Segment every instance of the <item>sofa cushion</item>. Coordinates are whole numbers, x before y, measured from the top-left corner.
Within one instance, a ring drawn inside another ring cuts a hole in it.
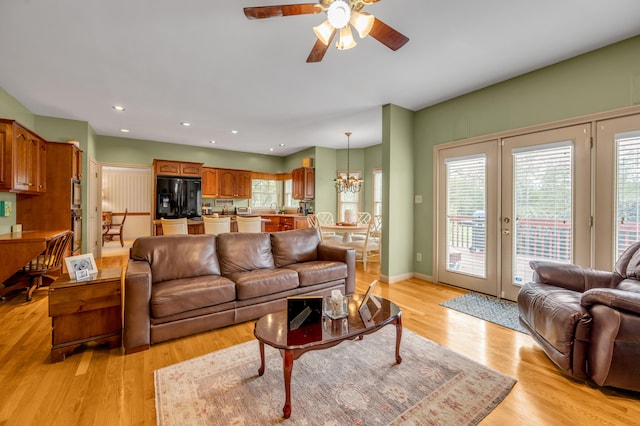
[[[330,261],[311,261],[313,262],[308,262],[292,264],[287,266],[287,269],[295,270],[298,274],[299,282],[300,287],[312,286],[317,284],[344,279],[347,277],[347,266],[344,262]]]
[[[261,269],[270,269],[274,268],[274,262],[271,247],[270,237],[268,233],[235,233],[225,233],[217,235],[217,252],[222,275],[227,276],[232,273],[237,272],[243,272]]]
[[[212,275],[220,275],[220,267],[216,253],[216,236],[205,234],[199,235],[173,235],[136,238],[130,252],[130,258],[134,260],[145,260],[150,264],[152,275],[152,282],[154,283],[179,279]]]
[[[214,275],[192,278],[179,279],[161,282],[152,285],[151,292],[151,316],[158,318],[173,315],[179,313],[224,303],[234,301],[236,296],[236,291],[234,282],[226,278],[219,276]]]
[[[245,300],[281,292],[288,290],[297,288],[299,286],[298,275],[295,271],[288,269],[259,269],[245,272],[236,272],[228,275],[227,277],[235,282],[236,287],[237,300]]]
[[[303,229],[293,230],[288,231],[271,233],[271,241],[274,260],[276,267],[281,267],[296,263],[313,261],[318,259],[318,255],[317,251],[320,240],[317,230],[314,228],[307,228]]]

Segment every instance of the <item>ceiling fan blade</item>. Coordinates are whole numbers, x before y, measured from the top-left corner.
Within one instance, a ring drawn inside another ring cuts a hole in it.
[[[410,39],[376,18],[375,19],[374,24],[369,34],[371,36],[392,50],[395,51],[405,45]]]
[[[329,46],[332,42],[336,33],[335,28],[330,36],[328,44],[326,46],[321,40],[317,39],[306,61],[307,63],[320,62],[323,58]]]
[[[322,9],[317,3],[305,3],[303,4],[295,4],[271,6],[249,7],[244,8],[244,14],[249,19],[259,19],[275,17],[286,16],[321,13]]]

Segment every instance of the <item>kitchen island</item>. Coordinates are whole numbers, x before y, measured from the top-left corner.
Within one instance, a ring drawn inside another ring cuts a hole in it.
[[[289,230],[307,228],[308,225],[306,216],[298,214],[261,214],[262,222],[262,232],[277,232]],[[204,224],[202,220],[197,220],[187,219],[188,234],[204,234]],[[153,221],[153,235],[163,235],[161,222],[159,219]],[[231,219],[231,232],[237,232],[237,228],[236,215],[228,215]],[[259,216],[257,215],[242,215],[245,216]],[[223,214],[219,217],[225,217]]]

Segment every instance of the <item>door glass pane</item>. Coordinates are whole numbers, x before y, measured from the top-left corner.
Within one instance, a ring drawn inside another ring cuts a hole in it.
[[[522,284],[532,279],[532,273],[528,262],[533,259],[551,260],[568,263],[572,260],[572,146],[570,142],[564,142],[513,152],[514,176],[513,186],[514,198],[514,215],[516,222],[513,228],[513,269],[514,273],[513,280],[514,284]]]
[[[640,239],[640,132],[636,132],[620,134],[616,134],[617,182],[616,223],[616,255],[614,260],[618,258],[627,247]]]
[[[482,156],[472,158],[454,159],[446,161],[447,169],[447,216],[448,220],[447,237],[447,270],[460,272],[481,277],[486,277],[485,231],[486,227],[485,209],[486,197],[486,158]]]

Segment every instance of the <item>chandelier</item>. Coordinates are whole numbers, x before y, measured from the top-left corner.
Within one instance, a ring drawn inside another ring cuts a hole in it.
[[[324,23],[313,28],[314,32],[319,40],[324,44],[328,45],[335,31],[339,29],[339,39],[336,43],[336,48],[340,50],[346,50],[356,46],[356,43],[352,35],[351,26],[355,28],[360,38],[367,37],[373,26],[375,21],[375,17],[365,12],[358,12],[368,2],[360,0],[335,0],[331,2],[325,0],[320,2],[323,5],[330,3],[326,11],[327,19]]]
[[[356,193],[361,191],[362,185],[364,181],[358,177],[350,175],[349,161],[350,145],[350,140],[351,132],[344,132],[347,137],[348,144],[347,153],[347,167],[346,176],[344,176],[340,173],[338,173],[338,177],[334,180],[337,192],[347,192]]]

